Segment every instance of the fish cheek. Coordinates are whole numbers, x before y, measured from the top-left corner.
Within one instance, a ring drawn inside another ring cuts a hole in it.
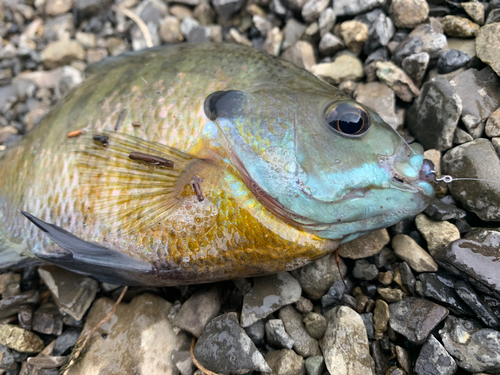
[[[216,91],[207,96],[204,102],[204,111],[206,116],[213,121],[219,118],[233,118],[238,116],[242,113],[243,104],[246,102],[247,94],[243,92],[235,90],[229,90],[225,91]]]

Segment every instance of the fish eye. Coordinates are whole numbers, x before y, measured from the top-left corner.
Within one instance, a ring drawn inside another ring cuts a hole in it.
[[[336,106],[328,108],[326,112],[326,122],[334,131],[344,136],[356,138],[364,135],[370,127],[371,123],[369,115],[362,107],[348,103],[341,103]]]

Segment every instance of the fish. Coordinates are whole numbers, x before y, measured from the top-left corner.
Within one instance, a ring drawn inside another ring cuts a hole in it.
[[[88,68],[86,80],[55,106],[34,129],[4,153],[0,160],[0,264],[4,267],[40,260],[114,284],[164,286],[195,284],[271,274],[297,268],[332,253],[339,245],[364,234],[392,225],[423,210],[435,195],[429,176],[435,170],[423,156],[423,148],[415,143],[410,145],[376,113],[305,70],[287,62],[254,49],[234,44],[188,44],[173,46],[163,46],[108,58]]]

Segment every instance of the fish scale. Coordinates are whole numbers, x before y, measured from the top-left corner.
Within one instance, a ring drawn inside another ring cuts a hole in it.
[[[353,140],[334,133],[325,123],[324,110],[334,103],[350,101],[345,95],[301,69],[268,55],[237,45],[207,44],[156,48],[107,60],[90,69],[86,81],[57,105],[32,132],[6,153],[0,161],[0,262],[13,261],[12,248],[23,257],[33,255],[81,273],[87,273],[109,282],[150,285],[172,285],[208,282],[236,277],[253,276],[293,269],[332,252],[344,238],[392,224],[402,216],[421,211],[432,193],[422,191],[422,181],[408,179],[407,186],[389,189],[391,173],[379,166],[377,155],[395,155],[406,147],[389,126],[372,116],[374,124],[365,139]],[[320,200],[314,197],[323,186],[313,181],[334,181],[341,175],[343,186],[323,192]],[[367,195],[367,202],[341,198],[354,180],[360,196]],[[352,160],[335,154],[336,150],[349,150],[358,147]],[[67,133],[83,129],[84,135],[67,138]],[[173,166],[156,165],[154,160],[168,160]],[[402,203],[411,205],[402,213],[398,208]],[[328,147],[318,149],[315,137]],[[364,170],[373,171],[374,176],[362,176]],[[132,160],[131,153],[146,155]],[[373,201],[384,201],[385,208]],[[332,201],[322,200],[331,195]],[[30,224],[19,210],[34,224]]]

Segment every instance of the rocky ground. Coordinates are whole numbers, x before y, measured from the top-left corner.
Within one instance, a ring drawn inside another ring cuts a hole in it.
[[[270,373],[287,375],[362,374],[500,374],[500,232],[496,229],[500,216],[500,183],[463,181],[437,187],[439,198],[423,214],[341,246],[341,270],[346,280],[345,288],[333,257],[327,257],[295,271],[261,278],[243,279],[212,285],[171,288],[130,288],[112,318],[98,329],[83,357],[67,374],[200,374],[190,356],[191,337],[198,338],[193,353],[201,365],[218,374]],[[500,2],[459,2],[439,0],[308,0],[172,0],[123,0],[114,5],[108,0],[4,0],[0,5],[0,153],[36,125],[52,106],[83,80],[85,66],[121,52],[170,43],[221,41],[245,44],[291,61],[338,87],[373,109],[409,140],[417,139],[444,175],[500,181]],[[0,275],[0,374],[57,374],[70,357],[78,338],[86,335],[111,309],[123,287],[106,284],[50,266],[11,271]]]

